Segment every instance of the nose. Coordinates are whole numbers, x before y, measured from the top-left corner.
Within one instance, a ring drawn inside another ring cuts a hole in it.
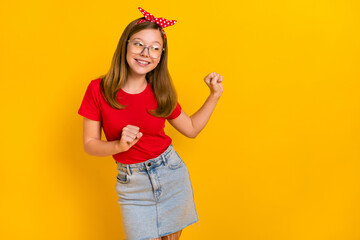
[[[145,56],[148,57],[149,55],[149,48],[148,47],[144,47],[142,51],[140,53],[141,56]],[[147,48],[147,52],[146,50]]]

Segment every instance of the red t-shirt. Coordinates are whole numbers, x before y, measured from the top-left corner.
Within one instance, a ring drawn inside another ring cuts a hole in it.
[[[113,157],[116,161],[126,164],[130,164],[142,162],[158,156],[163,153],[172,142],[171,138],[165,134],[164,130],[165,124],[165,119],[173,119],[179,116],[181,112],[181,107],[179,103],[169,117],[165,118],[157,117],[153,116],[146,111],[149,109],[156,109],[157,103],[150,85],[148,83],[145,90],[136,94],[130,94],[120,89],[117,96],[119,104],[127,105],[125,109],[115,109],[111,107],[103,96],[100,91],[100,78],[91,81],[88,86],[78,112],[82,116],[97,121],[101,122],[107,141],[119,140],[121,137],[122,130],[127,124],[138,126],[143,135],[135,145],[131,147],[128,151],[115,154]]]

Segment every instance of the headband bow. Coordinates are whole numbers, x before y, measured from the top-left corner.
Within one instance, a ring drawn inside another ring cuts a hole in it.
[[[141,13],[144,15],[145,19],[142,19],[137,22],[137,24],[148,21],[149,22],[154,22],[158,24],[161,28],[162,31],[164,35],[164,41],[166,41],[166,37],[165,32],[163,28],[174,25],[177,21],[175,20],[168,20],[164,18],[157,18],[155,17],[150,13],[146,11],[140,7],[137,8],[141,11]]]

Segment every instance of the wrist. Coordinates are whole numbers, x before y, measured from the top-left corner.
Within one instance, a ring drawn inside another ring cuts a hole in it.
[[[217,93],[211,92],[209,96],[210,99],[217,101],[220,99],[221,95],[221,93]]]
[[[118,153],[123,152],[123,149],[121,148],[120,141],[115,141],[115,151]]]

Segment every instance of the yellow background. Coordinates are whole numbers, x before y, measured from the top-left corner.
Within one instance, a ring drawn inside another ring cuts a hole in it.
[[[119,207],[115,190],[116,170],[113,158],[89,156],[82,149],[82,118],[77,112],[89,82],[108,70],[121,33],[129,22],[142,16],[137,7],[141,7],[158,17],[179,21],[175,25],[165,29],[169,42],[169,68],[183,108],[188,114],[194,113],[203,103],[209,92],[203,78],[212,71],[223,74],[225,91],[207,126],[196,139],[189,139],[181,135],[167,123],[166,131],[172,138],[175,147],[188,166],[193,185],[200,222],[183,230],[182,239],[307,240],[360,240],[360,127],[360,35],[360,9],[358,0],[324,0],[202,1],[2,1],[0,5],[1,35],[1,158],[0,178],[1,190],[0,239],[114,240],[123,238]]]

